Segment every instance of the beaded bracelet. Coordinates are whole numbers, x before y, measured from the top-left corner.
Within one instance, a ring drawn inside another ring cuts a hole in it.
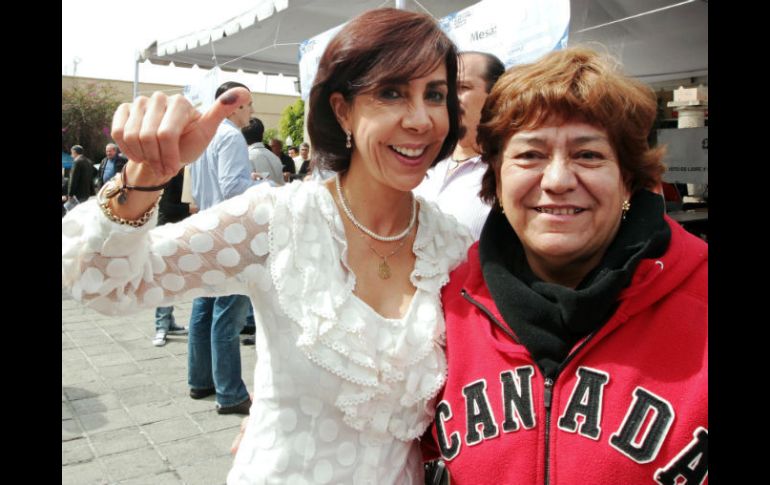
[[[146,212],[137,220],[129,220],[116,215],[113,212],[109,205],[110,199],[105,200],[100,206],[105,216],[112,221],[121,224],[127,225],[138,228],[142,226],[148,222],[156,208],[159,206],[160,199],[163,193],[162,189],[159,194],[158,198],[151,208]]]

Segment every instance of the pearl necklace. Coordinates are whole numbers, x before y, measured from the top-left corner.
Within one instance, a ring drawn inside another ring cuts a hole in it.
[[[412,195],[412,204],[411,219],[407,228],[401,233],[394,236],[382,236],[375,233],[366,227],[355,218],[342,192],[339,174],[335,175],[335,183],[338,196],[344,212],[353,225],[371,238],[384,242],[391,242],[403,239],[410,233],[416,221],[416,199]]]

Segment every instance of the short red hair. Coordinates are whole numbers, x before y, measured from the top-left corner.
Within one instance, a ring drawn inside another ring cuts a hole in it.
[[[665,167],[662,161],[664,150],[660,148],[650,149],[647,139],[657,114],[656,96],[651,88],[620,73],[616,63],[587,48],[575,47],[549,53],[534,63],[512,67],[499,78],[486,100],[478,128],[478,141],[484,159],[489,165],[482,182],[481,197],[493,207],[497,205],[496,187],[502,161],[502,149],[509,139],[519,131],[534,129],[554,119],[583,121],[606,130],[618,158],[624,181],[632,193],[641,188],[652,189],[660,183]]]

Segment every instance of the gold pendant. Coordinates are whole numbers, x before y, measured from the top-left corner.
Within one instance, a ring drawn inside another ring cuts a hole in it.
[[[390,278],[391,275],[391,271],[389,265],[388,265],[386,260],[384,260],[379,264],[378,269],[378,276],[382,279],[386,279]]]

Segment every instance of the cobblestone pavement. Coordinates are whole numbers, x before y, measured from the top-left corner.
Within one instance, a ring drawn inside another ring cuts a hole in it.
[[[145,310],[127,317],[107,317],[85,308],[68,297],[63,289],[62,300],[62,485],[116,484],[137,485],[223,485],[231,464],[230,446],[239,429],[242,416],[216,414],[214,396],[195,401],[189,398],[187,383],[187,336],[169,336],[167,346],[155,347],[150,343],[154,333],[154,310]],[[241,346],[242,372],[247,388],[251,391],[256,354],[253,346]],[[175,318],[179,324],[187,325],[192,302],[188,301],[175,306]]]

